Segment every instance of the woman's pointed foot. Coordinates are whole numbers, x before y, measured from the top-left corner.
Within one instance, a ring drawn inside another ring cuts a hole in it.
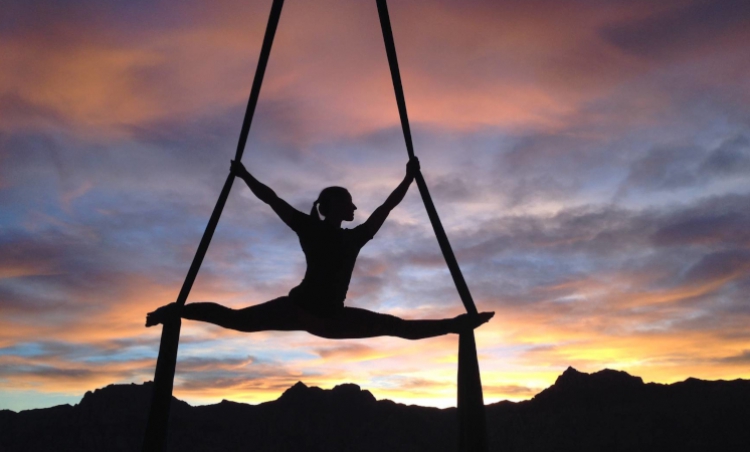
[[[178,306],[174,302],[167,305],[161,307],[147,314],[145,326],[149,327],[168,322],[177,318]]]
[[[488,322],[496,314],[493,312],[482,312],[475,315],[466,313],[458,316],[454,319],[456,323],[456,328],[454,332],[458,334],[470,331]]]

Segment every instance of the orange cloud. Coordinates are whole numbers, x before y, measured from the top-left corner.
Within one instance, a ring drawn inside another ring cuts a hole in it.
[[[649,66],[610,51],[597,35],[599,28],[610,21],[636,15],[629,6],[615,7],[580,16],[565,5],[546,5],[543,13],[531,6],[514,8],[477,3],[456,14],[453,6],[426,4],[394,5],[392,13],[409,108],[413,121],[461,129],[472,129],[486,126],[558,129],[585,103],[606,95],[625,79],[649,70]],[[120,127],[191,115],[208,115],[245,102],[264,25],[265,5],[224,2],[209,9],[180,6],[181,12],[194,20],[189,25],[147,29],[127,40],[93,24],[95,18],[70,16],[67,22],[38,35],[23,35],[4,40],[0,47],[8,67],[14,68],[0,76],[0,94],[19,96],[27,104],[63,117],[82,134],[103,133],[121,135]],[[356,136],[399,124],[374,5],[326,2],[313,4],[288,4],[283,14],[261,98],[261,106],[291,100],[306,112],[297,125],[300,131],[288,130],[288,138],[308,142],[324,135]],[[5,129],[23,127],[25,119],[14,117],[4,123]],[[577,27],[560,27],[561,16],[576,21]],[[654,96],[636,100],[654,102]],[[596,56],[595,62],[583,55]]]

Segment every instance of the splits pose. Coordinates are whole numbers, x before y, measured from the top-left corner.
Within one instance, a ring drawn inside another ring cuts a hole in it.
[[[419,168],[419,161],[414,157],[407,165],[404,179],[381,206],[362,224],[352,229],[341,229],[342,221],[353,221],[356,208],[348,191],[341,187],[326,187],[314,203],[310,215],[302,213],[277,196],[275,192],[252,176],[240,162],[232,162],[232,174],[243,179],[257,198],[269,205],[285,224],[297,233],[308,266],[303,281],[285,296],[260,304],[240,309],[233,309],[214,303],[189,303],[180,309],[174,302],[147,314],[146,327],[168,322],[179,314],[182,318],[201,321],[244,332],[271,331],[306,331],[314,335],[332,339],[363,338],[381,336],[394,336],[412,340],[468,331],[490,320],[495,313],[486,311],[477,315],[463,314],[451,319],[423,320],[408,320],[363,309],[343,306],[357,256],[364,245],[377,233],[389,214],[403,199]]]

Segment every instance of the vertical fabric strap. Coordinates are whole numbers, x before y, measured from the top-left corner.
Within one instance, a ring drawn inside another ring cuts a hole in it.
[[[472,331],[460,335],[459,344],[457,408],[459,420],[459,452],[486,452],[488,448],[485,411],[474,335]],[[470,315],[477,315],[477,310],[457,262],[421,172],[417,172],[415,180],[440,247],[462,302]],[[386,0],[376,0],[388,60],[403,132],[409,157],[414,158],[413,145],[395,47]]]
[[[155,372],[151,406],[142,448],[142,452],[162,452],[166,449],[168,425],[181,323],[179,317],[174,321],[163,325],[160,345]],[[234,159],[239,162],[243,154],[266,68],[284,0],[274,0],[272,6],[244,119]],[[177,299],[176,303],[179,311],[184,306],[209,246],[234,181],[234,175],[230,173],[227,177]]]

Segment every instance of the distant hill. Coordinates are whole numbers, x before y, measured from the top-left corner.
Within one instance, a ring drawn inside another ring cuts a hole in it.
[[[704,381],[692,379],[670,385],[648,384],[624,372],[609,370],[588,374],[568,368],[554,383],[531,400],[518,403],[502,402],[487,406],[491,451],[513,452],[550,451],[722,451],[750,451],[750,380]],[[255,406],[225,401],[215,405],[193,407],[173,398],[169,451],[258,451],[291,452],[344,451],[349,452],[456,451],[456,410],[401,405],[387,400],[376,401],[371,393],[350,383],[326,390],[298,383],[286,390],[278,400]],[[140,451],[152,385],[146,384],[113,385],[87,393],[79,404],[18,412],[0,410],[0,452],[65,452]]]

